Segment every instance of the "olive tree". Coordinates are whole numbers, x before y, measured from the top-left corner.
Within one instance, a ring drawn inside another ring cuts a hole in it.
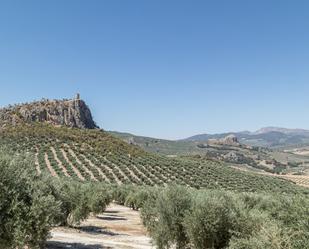
[[[60,204],[51,193],[49,188],[36,176],[34,162],[25,156],[17,156],[7,151],[0,150],[0,239],[1,248],[22,248],[26,246],[33,248],[39,248],[43,247],[49,233],[49,231],[60,211]]]

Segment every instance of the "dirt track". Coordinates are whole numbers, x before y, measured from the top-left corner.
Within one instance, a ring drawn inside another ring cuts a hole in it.
[[[138,249],[146,249],[155,248],[151,246],[150,239],[146,234],[145,229],[142,224],[138,212],[119,205],[113,204],[109,206],[104,214],[95,217],[91,217],[82,223],[78,229],[66,228],[61,228],[63,227],[53,229],[51,233],[52,237],[48,242],[47,249],[62,249],[66,248],[83,249],[104,249],[108,248],[131,249],[133,248]]]

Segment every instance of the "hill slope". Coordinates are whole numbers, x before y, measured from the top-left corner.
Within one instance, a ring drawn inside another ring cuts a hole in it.
[[[145,152],[138,147],[126,143],[101,130],[75,129],[64,127],[56,127],[46,124],[30,124],[21,126],[8,127],[0,132],[0,144],[11,148],[16,151],[35,153],[35,166],[39,174],[44,172],[55,177],[73,178],[83,181],[89,180],[120,184],[127,183],[142,185],[161,185],[169,183],[175,183],[200,188],[218,188],[243,191],[257,191],[296,192],[301,189],[288,181],[268,176],[262,176],[247,172],[242,172],[213,161],[188,159],[174,159]]]

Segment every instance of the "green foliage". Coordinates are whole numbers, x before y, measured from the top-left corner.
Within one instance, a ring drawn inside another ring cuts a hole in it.
[[[201,249],[212,248],[222,248],[226,247],[231,236],[230,230],[232,229],[235,224],[234,200],[232,195],[228,195],[227,193],[217,192],[206,193],[203,191],[194,197],[193,205],[187,213],[184,219],[184,223],[187,233],[195,248]]]
[[[0,244],[4,249],[11,248],[22,248],[25,246],[32,248],[42,248],[48,236],[50,228],[55,225],[66,225],[75,226],[88,217],[91,213],[95,214],[103,212],[112,199],[110,187],[94,182],[83,183],[76,181],[63,181],[62,179],[52,178],[45,174],[38,176],[34,170],[33,163],[28,157],[14,155],[9,152],[0,150]]]
[[[60,201],[61,214],[57,218],[58,224],[65,226],[75,226],[80,224],[80,222],[87,218],[91,213],[96,214],[104,212],[105,208],[112,200],[110,192],[106,186],[101,184],[95,183],[83,183],[76,181],[65,181],[57,179],[52,180],[54,181],[50,181],[49,186],[52,190],[52,192],[56,199]]]
[[[264,248],[275,249],[297,249],[308,248],[309,241],[308,234],[309,230],[308,223],[308,211],[309,205],[307,196],[280,195],[241,193],[236,193],[224,191],[202,190],[191,190],[181,187],[172,186],[166,189],[163,189],[151,198],[147,199],[142,206],[141,215],[143,222],[147,228],[150,235],[158,248],[175,248],[218,249],[228,248],[233,249],[239,248],[248,249]]]
[[[183,225],[183,221],[186,211],[190,209],[191,203],[191,196],[189,192],[185,187],[177,186],[170,186],[172,187],[163,190],[157,197],[155,208],[157,216],[153,219],[153,223],[151,227],[148,227],[150,233],[159,249],[168,248],[175,244],[176,248],[184,248],[187,243],[187,236]],[[145,208],[141,211],[144,213],[143,217],[151,216],[147,213],[148,209]],[[151,213],[154,210],[150,210]]]
[[[49,232],[50,227],[54,224],[56,218],[60,212],[60,204],[55,198],[43,182],[39,181],[33,172],[28,167],[31,163],[30,159],[20,156],[14,156],[6,151],[0,151],[0,239],[1,248],[21,248],[26,245],[32,248],[39,248],[43,246]]]
[[[127,198],[133,189],[134,189],[133,186],[129,185],[120,185],[119,187],[115,186],[113,189],[113,198],[118,204],[123,205],[125,204]]]
[[[228,249],[289,249],[296,248],[294,249],[308,248],[306,247],[298,247],[292,246],[291,242],[292,238],[286,233],[284,228],[281,228],[279,224],[274,221],[265,220],[259,230],[253,230],[251,236],[247,236],[232,237],[229,243]]]
[[[242,195],[241,197],[249,208],[262,210],[264,212],[268,214],[270,218],[275,220],[279,222],[282,227],[288,228],[285,232],[285,238],[291,238],[291,248],[307,248],[309,241],[309,200],[307,196],[301,195],[280,195],[276,194],[270,195],[263,195],[251,194],[247,193]]]
[[[151,198],[155,198],[156,197],[158,193],[156,188],[144,187],[133,187],[126,197],[125,204],[127,206],[133,209],[134,210],[138,210],[144,206],[147,201]]]

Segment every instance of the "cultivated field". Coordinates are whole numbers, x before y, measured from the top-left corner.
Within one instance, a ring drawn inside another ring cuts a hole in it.
[[[35,161],[34,166],[39,174],[44,173],[59,178],[68,178],[83,181],[99,181],[114,184],[127,184],[157,186],[173,183],[198,188],[219,189],[246,191],[255,191],[259,190],[272,191],[280,191],[294,192],[295,186],[288,181],[268,176],[263,176],[248,172],[241,172],[214,161],[179,158],[170,158],[145,152],[137,147],[128,144],[103,131],[74,129],[38,124],[16,127],[0,132],[1,143],[15,151],[33,153]]]

